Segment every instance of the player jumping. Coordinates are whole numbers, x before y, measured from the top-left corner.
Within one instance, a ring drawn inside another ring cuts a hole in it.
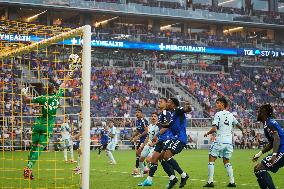
[[[230,163],[230,159],[232,155],[233,149],[233,142],[232,144],[233,136],[233,126],[238,127],[243,133],[243,129],[238,122],[231,112],[226,110],[228,104],[227,100],[223,97],[221,97],[216,100],[216,108],[218,112],[215,114],[211,130],[204,135],[204,138],[213,133],[216,133],[216,141],[212,143],[209,152],[208,175],[208,179],[207,183],[202,187],[214,187],[213,177],[214,175],[214,163],[218,157],[223,158],[223,162],[228,174],[230,181],[227,187],[237,187],[234,180],[233,169]]]
[[[270,104],[266,104],[261,106],[258,110],[257,121],[263,122],[264,128],[264,133],[269,142],[268,145],[263,148],[260,152],[255,155],[252,159],[255,163],[262,154],[269,152],[273,148],[273,152],[267,156],[259,163],[254,167],[254,172],[258,182],[261,189],[274,189],[276,188],[270,175],[268,171],[275,173],[282,167],[284,166],[284,131],[282,127],[273,119],[273,109]]]

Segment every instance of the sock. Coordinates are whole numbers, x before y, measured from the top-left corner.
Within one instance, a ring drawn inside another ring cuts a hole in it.
[[[163,160],[162,159],[161,164],[164,170],[170,178],[171,175],[175,175],[174,169],[173,168],[167,161]]]
[[[29,158],[28,165],[27,165],[29,169],[32,169],[33,166],[38,159],[41,152],[45,147],[46,146],[41,145],[39,146],[33,146],[31,149]]]
[[[175,176],[176,175],[172,175],[168,178],[171,180],[174,180]]]
[[[225,167],[227,171],[228,175],[230,179],[230,183],[234,183],[235,181],[234,180],[233,169],[231,164],[230,163],[226,163],[228,164],[225,164]]]
[[[67,161],[67,148],[64,148],[64,160]]]
[[[185,178],[187,175],[184,171],[181,175],[182,178]]]
[[[213,182],[214,170],[214,162],[209,162],[208,165],[208,183],[209,183]]]
[[[157,169],[158,165],[157,163],[151,163],[150,166],[149,176],[152,177],[153,177]]]
[[[74,161],[74,156],[73,145],[71,145],[70,148],[70,152],[71,160]]]
[[[116,163],[116,162],[111,151],[107,151],[107,154],[111,162]]]
[[[138,156],[136,156],[136,166],[135,164],[136,168],[139,168],[139,161],[140,157]]]
[[[139,162],[140,174],[141,175],[145,174],[144,173],[144,162]]]
[[[77,167],[80,168],[80,154],[78,154],[78,156]]]
[[[98,155],[100,155],[102,150],[102,144],[99,148]]]
[[[154,177],[148,176],[147,179],[148,180],[152,182],[153,178]]]
[[[171,158],[166,161],[172,166],[174,170],[178,172],[180,174],[184,173],[183,172],[183,171],[180,167],[176,160],[172,158]]]
[[[261,189],[267,189],[267,188],[271,189],[275,189],[275,186],[271,177],[269,173],[265,170],[262,170],[255,172],[255,174],[257,178],[257,180]]]

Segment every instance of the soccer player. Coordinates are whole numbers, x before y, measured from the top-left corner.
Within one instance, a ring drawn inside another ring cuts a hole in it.
[[[154,151],[154,147],[157,142],[157,141],[154,140],[154,137],[158,134],[159,130],[159,127],[157,126],[158,122],[158,114],[157,112],[153,112],[151,115],[151,123],[148,127],[148,135],[146,139],[142,145],[144,146],[139,160],[139,164],[140,174],[135,177],[143,177],[145,167],[144,166],[144,162],[145,158],[148,158],[148,161],[152,156]]]
[[[141,109],[137,109],[135,115],[137,119],[136,122],[136,131],[133,136],[131,140],[132,141],[135,143],[136,143],[136,162],[135,167],[136,167],[133,172],[133,174],[136,174],[139,167],[139,160],[142,149],[143,151],[143,146],[140,145],[143,144],[147,136],[148,130],[148,121],[144,118],[143,117],[142,111]]]
[[[158,120],[159,132],[157,136],[158,140],[157,144],[155,146],[154,152],[151,158],[149,176],[141,183],[137,185],[140,186],[152,186],[153,182],[153,178],[156,171],[158,167],[158,162],[160,159],[161,153],[163,149],[166,142],[170,140],[173,136],[172,132],[166,127],[163,126],[165,125],[167,126],[170,120],[171,114],[170,112],[166,110],[167,106],[167,99],[165,98],[160,98],[158,104],[159,112],[158,116]]]
[[[264,133],[269,142],[268,145],[263,148],[259,153],[255,154],[252,160],[255,162],[263,154],[269,152],[272,148],[273,152],[267,156],[259,163],[254,167],[254,172],[258,182],[261,189],[274,189],[276,188],[270,175],[268,171],[275,173],[282,167],[284,166],[284,129],[280,126],[278,122],[273,119],[273,108],[270,104],[266,104],[261,106],[258,110],[257,121],[263,122],[264,128]]]
[[[210,131],[204,134],[204,138],[213,133],[216,133],[216,141],[212,143],[209,152],[208,175],[208,179],[207,183],[202,187],[214,187],[213,177],[214,175],[214,163],[218,157],[222,158],[225,168],[230,179],[230,181],[227,187],[237,187],[234,180],[233,169],[230,163],[230,159],[232,155],[233,149],[233,126],[238,127],[244,133],[243,129],[231,112],[227,111],[228,103],[224,97],[221,97],[216,100],[216,108],[218,112],[215,114],[214,119],[212,123],[212,127]]]
[[[82,121],[83,123],[82,118],[83,118],[82,115],[82,110],[78,115],[78,125],[79,133],[74,136],[73,137],[74,140],[79,140],[78,154],[77,161],[78,159],[77,164],[77,165],[73,170],[75,174],[79,174],[83,173],[81,171],[81,164],[80,164],[82,156],[81,156],[82,154],[80,146],[81,141],[82,129],[81,131],[82,127]]]
[[[100,156],[102,150],[106,150],[108,143],[109,138],[108,133],[108,128],[106,124],[103,126],[103,128],[100,133],[100,145],[98,155]]]
[[[74,161],[73,144],[73,142],[71,136],[71,129],[68,123],[68,117],[66,114],[64,117],[64,122],[61,126],[62,145],[63,146],[64,156],[65,163],[68,163],[67,152],[68,148],[70,150],[70,154],[71,158],[70,161],[71,163],[75,163],[77,161]]]
[[[35,163],[38,159],[40,152],[44,150],[47,147],[48,141],[52,133],[55,122],[56,113],[58,108],[60,104],[60,98],[63,97],[64,90],[68,81],[72,78],[74,73],[75,67],[71,66],[71,70],[68,73],[64,81],[60,86],[57,92],[53,84],[49,84],[47,89],[47,94],[32,98],[28,94],[29,87],[23,88],[22,91],[26,102],[38,103],[42,108],[42,115],[36,118],[32,128],[32,144],[29,156],[29,160],[27,165],[24,169],[24,179],[35,179],[32,173],[32,169]],[[69,58],[70,65],[74,65],[79,63],[80,59],[77,54],[77,59],[71,58],[72,54]]]
[[[109,132],[108,130],[109,134],[110,142],[108,144],[106,150],[107,156],[108,156],[110,160],[110,164],[115,165],[116,163],[115,159],[114,158],[112,153],[115,149],[117,144],[117,138],[116,127],[114,125],[114,121],[111,120],[109,123]]]
[[[186,146],[187,142],[186,125],[187,125],[186,118],[186,113],[191,112],[191,108],[188,102],[187,101],[184,108],[180,107],[180,104],[178,99],[174,98],[170,98],[168,101],[167,106],[168,110],[171,111],[171,119],[169,123],[169,128],[173,134],[174,138],[173,136],[169,142],[168,140],[164,147],[162,154],[162,164],[165,171],[168,175],[170,180],[168,185],[167,188],[170,189],[174,187],[174,186],[178,181],[177,177],[175,175],[175,171],[177,171],[181,176],[181,181],[179,187],[180,188],[184,187],[189,177],[187,173],[182,170],[178,163],[174,158],[174,154],[175,155],[181,152]]]

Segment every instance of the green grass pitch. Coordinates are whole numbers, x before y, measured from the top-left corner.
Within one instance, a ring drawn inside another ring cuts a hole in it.
[[[43,152],[34,168],[34,172],[35,180],[29,181],[23,179],[23,169],[26,164],[26,159],[29,152],[4,152],[2,151],[0,155],[1,160],[0,169],[0,188],[36,188],[40,189],[47,188],[79,188],[80,176],[72,174],[72,170],[76,164],[66,164],[63,160],[63,152]],[[98,158],[97,151],[91,151],[91,160],[90,189],[131,189],[142,188],[137,186],[144,178],[132,178],[131,173],[134,166],[135,156],[135,151],[115,151],[114,154],[118,164],[114,166],[108,164],[108,159],[103,151],[101,157]],[[208,150],[184,150],[181,154],[177,155],[176,159],[184,170],[189,173],[190,179],[185,188],[202,188],[206,181],[207,177],[207,172]],[[250,159],[258,150],[235,150],[231,161],[234,169],[236,183],[238,188],[248,189],[253,188],[259,188],[257,184],[256,179],[253,173],[253,166],[255,165]],[[225,169],[221,160],[217,160],[215,164],[215,188],[221,189],[225,188],[228,182],[228,178]],[[154,185],[148,189],[164,189],[168,180],[160,165],[154,179]],[[278,188],[284,188],[284,167],[275,174],[271,174]]]

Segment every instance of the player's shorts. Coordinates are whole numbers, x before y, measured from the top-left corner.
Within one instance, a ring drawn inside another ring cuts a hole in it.
[[[101,144],[100,148],[102,149],[100,150],[106,150],[106,149],[108,145],[106,142],[105,144]]]
[[[72,146],[73,145],[73,141],[70,139],[72,138],[68,139],[64,139],[62,142],[62,147],[64,148],[68,148]]]
[[[116,143],[114,142],[110,142],[109,144],[108,142],[107,149],[107,150],[112,151],[114,151],[116,147]]]
[[[141,153],[141,156],[145,158],[148,157],[152,157],[154,151],[154,147],[149,147],[151,146],[148,145],[144,146],[144,147]]]
[[[163,149],[166,142],[167,141],[158,141],[158,143],[156,143],[154,150],[155,151],[159,153],[161,153]]]
[[[220,158],[228,159],[229,160],[231,158],[233,150],[233,145],[228,143],[221,143],[215,142],[211,144],[211,146],[209,150],[209,155],[210,155],[217,158],[217,157]]]
[[[280,168],[284,166],[284,153],[282,152],[278,152],[276,156],[276,158],[274,164],[272,164],[271,165],[270,160],[272,156],[272,154],[270,154],[261,161],[261,162],[267,169],[268,170],[274,173],[276,173]]]
[[[186,146],[187,145],[179,140],[175,139],[173,140],[166,141],[163,149],[164,151],[169,150],[175,155],[176,154],[180,153]]]

